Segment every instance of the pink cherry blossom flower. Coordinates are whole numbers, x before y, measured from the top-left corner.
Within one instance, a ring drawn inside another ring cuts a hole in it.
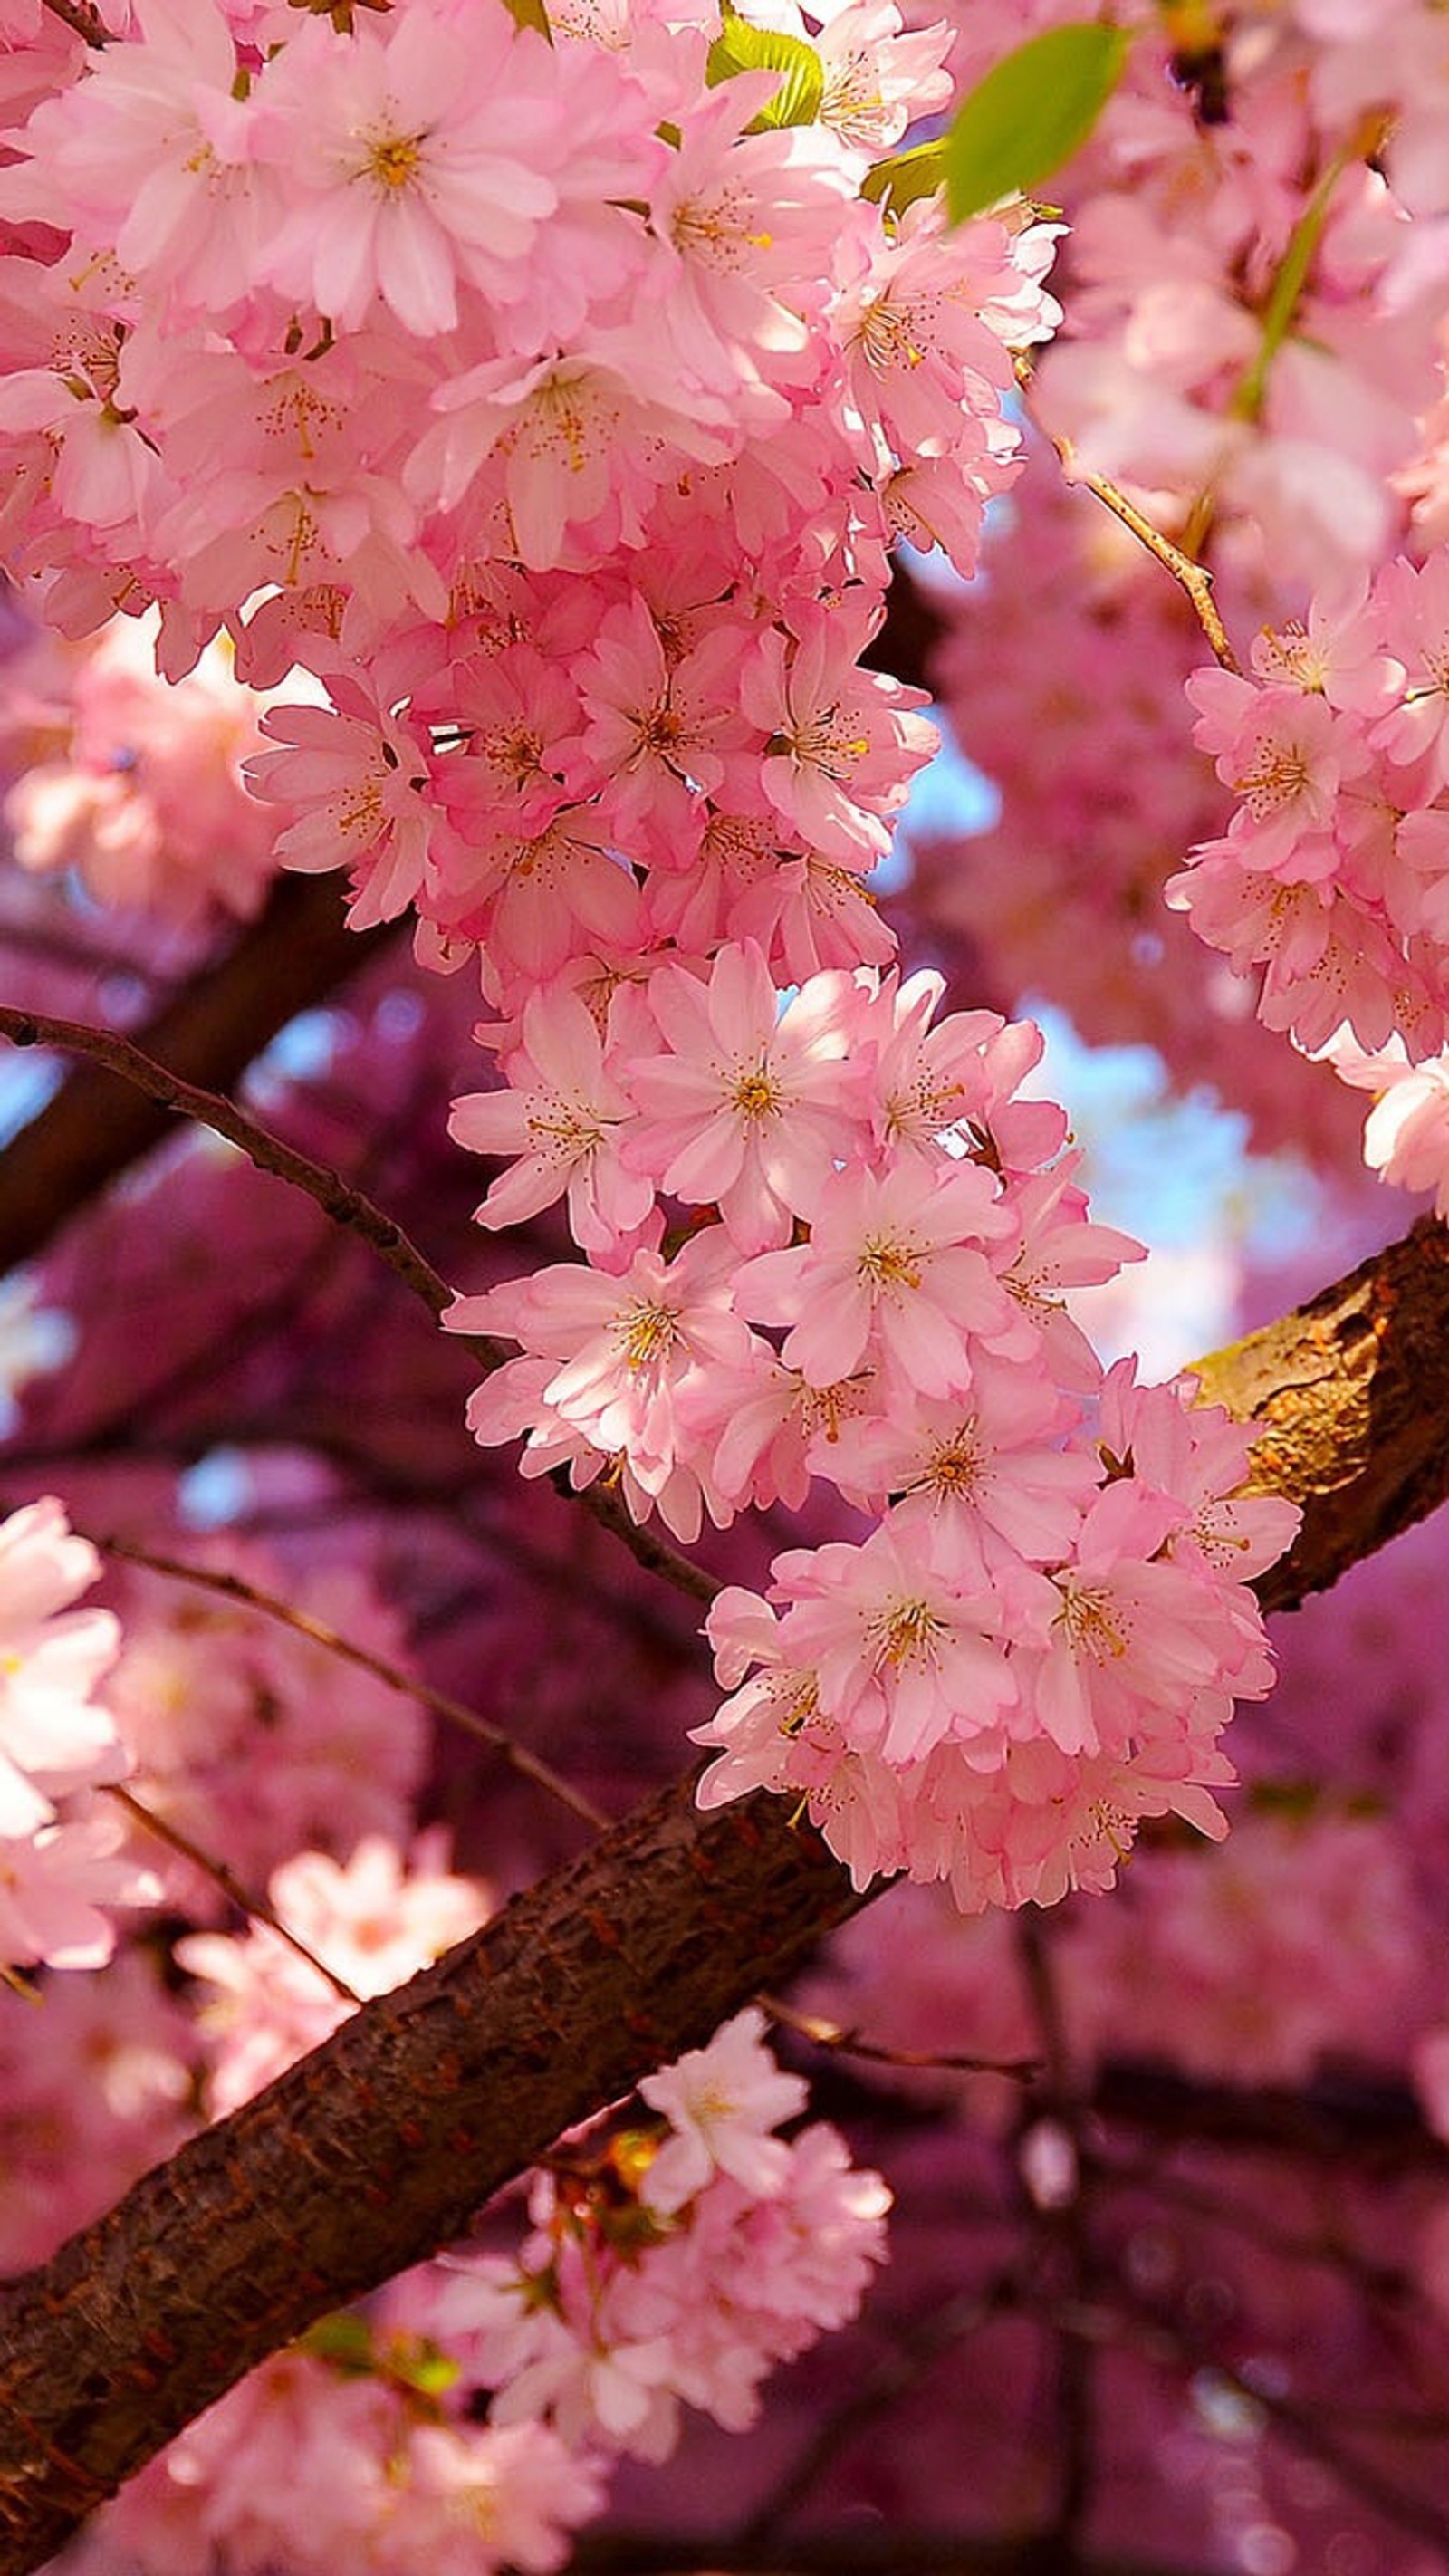
[[[1283,1555],[1302,1519],[1298,1507],[1280,1498],[1241,1491],[1250,1474],[1254,1436],[1249,1427],[1232,1419],[1221,1406],[1194,1401],[1197,1382],[1190,1374],[1167,1386],[1137,1386],[1134,1361],[1125,1358],[1110,1369],[1101,1389],[1099,1432],[1102,1449],[1140,1484],[1179,1506],[1184,1524],[1167,1539],[1168,1550],[1176,1560],[1192,1557],[1235,1583],[1245,1584]]]
[[[1053,1578],[1060,1600],[1045,1658],[1033,1684],[1032,1705],[1041,1726],[1063,1753],[1121,1753],[1143,1728],[1143,1711],[1178,1709],[1198,1699],[1220,1710],[1219,1723],[1230,1713],[1230,1673],[1237,1676],[1242,1660],[1241,1641],[1230,1616],[1220,1613],[1214,1593],[1188,1570],[1163,1560],[1158,1553],[1177,1516],[1173,1506],[1126,1479],[1107,1485],[1088,1513],[1070,1563]],[[1245,1695],[1261,1696],[1272,1675],[1264,1660],[1256,1691],[1251,1674],[1242,1678]]]
[[[749,728],[730,712],[733,678],[751,630],[729,617],[707,629],[689,650],[670,659],[645,598],[637,592],[605,618],[589,654],[574,671],[587,719],[582,747],[592,764],[591,782],[605,800],[613,834],[645,861],[668,860],[689,831],[691,811],[697,795],[719,791],[725,774],[720,750],[749,742]]]
[[[506,303],[525,295],[534,234],[559,201],[548,167],[556,155],[554,89],[547,48],[504,18],[468,23],[444,0],[416,0],[381,26],[367,18],[341,38],[325,19],[308,18],[268,65],[259,89],[260,150],[284,170],[298,203],[276,231],[266,253],[266,273],[283,294],[301,297],[340,327],[356,329],[378,296],[406,328],[422,336],[454,329],[460,275]]]
[[[276,177],[255,158],[256,102],[236,94],[237,53],[226,16],[207,1],[145,0],[138,12],[141,39],[105,48],[84,82],[43,104],[26,130],[23,146],[38,167],[7,178],[12,211],[49,204],[56,185],[62,186],[80,237],[113,252],[117,262],[181,311],[223,314],[253,292],[261,252],[282,217],[283,195]]]
[[[1019,1305],[1023,1317],[1042,1339],[1059,1383],[1079,1391],[1089,1391],[1100,1377],[1100,1364],[1086,1337],[1071,1316],[1062,1290],[1111,1280],[1123,1264],[1144,1258],[1144,1247],[1125,1234],[1088,1218],[1086,1197],[1072,1180],[1081,1158],[1075,1153],[1062,1156],[1049,1171],[1024,1177],[1013,1187],[1012,1200],[1022,1231],[1021,1248],[1002,1273],[1002,1283]],[[1025,1356],[1022,1346],[1001,1342],[1003,1357]]]
[[[1329,829],[1340,784],[1361,774],[1370,765],[1367,746],[1321,698],[1274,686],[1256,687],[1225,672],[1199,672],[1187,685],[1187,695],[1202,713],[1194,738],[1217,755],[1217,774],[1243,798],[1243,815],[1251,825],[1253,862],[1260,870],[1288,865],[1305,842]]]
[[[302,807],[299,818],[279,833],[276,848],[288,865],[311,872],[350,864],[355,889],[349,922],[357,929],[396,917],[420,891],[434,822],[427,751],[406,719],[402,692],[415,674],[415,657],[405,653],[367,673],[338,659],[325,675],[334,706],[282,706],[267,713],[261,730],[286,747],[258,755],[246,763],[247,784],[258,798]]]
[[[1008,1342],[1016,1331],[1015,1313],[992,1264],[1015,1248],[1018,1220],[999,1198],[991,1175],[970,1166],[931,1170],[904,1164],[879,1176],[863,1170],[838,1170],[823,1185],[812,1211],[808,1245],[760,1255],[740,1272],[741,1305],[755,1320],[791,1326],[782,1357],[814,1384],[824,1386],[851,1376],[869,1354],[887,1357],[921,1392],[944,1396],[970,1384],[972,1338]]]
[[[633,339],[600,330],[580,335],[567,353],[524,363],[519,358],[488,359],[439,387],[432,400],[440,419],[416,447],[406,480],[414,496],[450,512],[462,502],[498,450],[497,496],[512,536],[504,548],[535,571],[561,564],[586,530],[599,551],[643,544],[647,506],[683,456],[719,462],[730,453],[732,438],[723,424],[678,407],[679,390],[660,361]]]
[[[1053,1387],[1035,1370],[1004,1368],[984,1355],[975,1360],[970,1401],[917,1398],[908,1420],[888,1415],[843,1422],[830,1460],[833,1479],[862,1509],[895,1497],[892,1518],[899,1527],[917,1518],[951,1525],[954,1546],[981,1552],[983,1579],[998,1543],[1040,1565],[1067,1555],[1097,1482],[1091,1460],[1050,1443],[1072,1417]]]
[[[771,2134],[780,2123],[799,2114],[806,2106],[809,2090],[801,2078],[780,2071],[763,2042],[764,2014],[751,2006],[720,2027],[706,2048],[690,2051],[666,2069],[641,2081],[638,2091],[651,2108],[664,2114],[675,2134],[652,2160],[643,2188],[648,2205],[667,2215],[677,2211],[718,2173],[730,2174],[755,2197],[771,2198],[782,2190],[790,2167],[790,2150]]]
[[[494,2576],[506,2566],[526,2576],[553,2576],[570,2558],[575,2531],[603,2510],[606,2480],[599,2462],[546,2426],[533,2423],[493,2423],[483,2426],[420,2423],[411,2428],[402,2449],[398,2488],[381,2520],[400,2562],[436,2570],[438,2576]]]
[[[935,728],[913,711],[927,703],[924,693],[855,666],[877,616],[867,603],[826,612],[801,607],[793,635],[777,627],[766,630],[740,674],[741,703],[747,715],[769,738],[760,774],[768,804],[822,856],[848,865],[869,866],[889,848],[885,818],[901,806],[910,774],[929,760],[937,746]]]
[[[909,122],[949,105],[952,81],[943,64],[950,42],[945,24],[907,29],[892,0],[851,0],[848,6],[826,13],[816,43],[825,75],[820,121],[848,146],[873,161],[899,142]]]
[[[1400,1042],[1369,1056],[1345,1039],[1334,1043],[1330,1059],[1341,1080],[1377,1094],[1364,1128],[1364,1160],[1387,1181],[1411,1191],[1434,1191],[1436,1214],[1449,1217],[1449,1055],[1443,1052],[1420,1063],[1411,1062]]]
[[[128,1765],[110,1711],[90,1695],[116,1658],[120,1628],[111,1612],[70,1606],[99,1576],[99,1560],[90,1544],[70,1531],[62,1504],[49,1498],[14,1511],[0,1526],[0,1833],[19,1837],[53,1821],[55,1796],[122,1777]]]
[[[300,1852],[274,1872],[268,1890],[273,1910],[311,1951],[363,1999],[388,1992],[484,1922],[491,1906],[481,1884],[449,1873],[443,1865],[444,1836],[436,1829],[418,1838],[410,1859],[381,1835],[366,1837],[344,1865],[318,1852]],[[322,1975],[260,1921],[242,1937],[190,1934],[175,1947],[179,1964],[220,1991],[202,2015],[211,2043],[210,2101],[214,2117],[236,2108],[337,2027],[351,2009]]]
[[[764,75],[729,81],[688,121],[656,184],[650,212],[662,255],[650,283],[660,322],[685,376],[735,392],[758,382],[811,378],[819,366],[819,344],[813,325],[828,297],[851,197],[851,182],[839,156],[821,136],[798,126],[753,135],[744,130],[769,92]],[[771,415],[751,406],[762,428]]]
[[[530,998],[523,1013],[520,1045],[505,1056],[506,1089],[467,1096],[454,1103],[448,1132],[470,1152],[516,1155],[510,1169],[493,1182],[476,1216],[491,1229],[520,1223],[567,1192],[571,1231],[582,1250],[607,1259],[643,1226],[654,1204],[650,1182],[627,1167],[619,1153],[629,1105],[625,1092],[606,1068],[604,1047],[597,1025],[583,1002],[569,989],[551,985]]]
[[[139,1867],[126,1849],[125,1818],[88,1802],[71,1802],[60,1819],[21,1836],[0,1835],[0,1963],[23,1967],[44,1963],[59,1969],[96,1969],[111,1957],[117,1938],[109,1908],[152,1903],[162,1893],[159,1879]]]
[[[636,1252],[627,1269],[614,1276],[577,1264],[556,1265],[453,1305],[444,1321],[448,1329],[505,1333],[520,1340],[529,1355],[553,1363],[549,1371],[514,1372],[511,1410],[503,1412],[485,1387],[470,1410],[470,1424],[479,1439],[504,1439],[532,1416],[548,1436],[554,1419],[563,1427],[566,1451],[581,1439],[602,1465],[622,1461],[642,1501],[641,1519],[653,1497],[681,1535],[697,1533],[701,1494],[723,1526],[731,1516],[708,1483],[707,1456],[693,1431],[685,1395],[693,1376],[719,1368],[748,1370],[758,1344],[734,1307],[734,1252],[719,1228],[687,1243],[671,1263],[650,1249]]]
[[[1439,549],[1421,568],[1399,559],[1385,566],[1375,585],[1375,601],[1385,634],[1392,638],[1403,673],[1401,704],[1384,712],[1374,730],[1374,743],[1391,761],[1405,766],[1423,759],[1435,791],[1449,786],[1449,556]]]
[[[860,994],[844,975],[813,977],[784,1008],[759,947],[730,945],[719,948],[707,984],[671,964],[658,969],[649,985],[649,1005],[671,1053],[631,1059],[623,1071],[639,1113],[626,1153],[634,1168],[657,1176],[659,1187],[693,1204],[717,1202],[732,1238],[745,1255],[788,1242],[796,1211],[811,1203],[825,1177],[853,1151],[859,1124],[853,1112],[858,1083],[846,1061],[860,1014]]]
[[[856,1743],[897,1767],[918,1760],[945,1738],[985,1733],[1019,1695],[1003,1646],[1013,1585],[1000,1573],[993,1588],[974,1553],[953,1548],[950,1535],[918,1522],[901,1526],[891,1517],[858,1549],[841,1544],[791,1552],[774,1562],[774,1597],[790,1604],[781,1639],[787,1654],[817,1675],[820,1707]]]

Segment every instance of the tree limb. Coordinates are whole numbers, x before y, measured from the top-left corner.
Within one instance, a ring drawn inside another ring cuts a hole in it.
[[[396,924],[359,934],[346,928],[337,878],[293,876],[279,878],[261,915],[217,962],[193,977],[137,1036],[141,1049],[180,1080],[225,1090],[295,1014],[318,1003],[396,933]],[[169,1108],[93,1064],[73,1073],[47,1107],[0,1152],[0,1276],[38,1254],[66,1221],[93,1195],[146,1154],[168,1132]]]
[[[1308,1304],[1194,1365],[1203,1396],[1259,1430],[1250,1485],[1257,1491],[1288,1495],[1303,1506],[1303,1525],[1294,1547],[1254,1587],[1266,1612],[1294,1607],[1311,1592],[1328,1588],[1353,1564],[1432,1512],[1449,1494],[1449,1232],[1437,1219],[1425,1217],[1406,1236],[1325,1289]]]

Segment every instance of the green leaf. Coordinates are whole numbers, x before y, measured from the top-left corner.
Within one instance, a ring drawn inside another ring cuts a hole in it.
[[[824,95],[824,74],[820,57],[808,42],[786,32],[756,27],[726,2],[721,33],[712,43],[706,61],[706,83],[714,87],[742,73],[764,69],[778,71],[782,76],[774,96],[751,122],[751,131],[814,123],[817,119]]]
[[[943,142],[949,219],[957,224],[1010,196],[1026,193],[1061,166],[1087,140],[1123,69],[1130,40],[1125,29],[1080,21],[1048,29],[1006,55],[964,100]]]
[[[872,202],[881,203],[897,216],[914,200],[935,193],[945,177],[945,142],[938,138],[893,155],[873,165],[862,184],[861,193]]]

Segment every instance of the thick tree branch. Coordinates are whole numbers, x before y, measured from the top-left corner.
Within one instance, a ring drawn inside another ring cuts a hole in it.
[[[219,961],[193,978],[137,1037],[143,1051],[180,1080],[225,1090],[292,1017],[322,1000],[396,932],[395,924],[361,934],[346,929],[337,878],[290,876],[279,879],[262,914]],[[168,1132],[169,1108],[98,1066],[85,1066],[71,1075],[52,1101],[0,1154],[0,1276],[38,1254],[65,1222],[106,1185],[145,1155]]]
[[[1426,1217],[1408,1235],[1321,1292],[1310,1303],[1195,1365],[1203,1396],[1260,1427],[1252,1480],[1258,1490],[1289,1495],[1304,1507],[1303,1527],[1293,1548],[1255,1587],[1265,1611],[1294,1607],[1309,1593],[1330,1587],[1349,1567],[1434,1510],[1449,1494],[1449,1229]]]
[[[361,2012],[323,2048],[139,2183],[117,2209],[0,2297],[0,2576],[17,2576],[49,2556],[89,2508],[255,2363],[332,2306],[369,2288],[456,2235],[482,2200],[541,2153],[561,2129],[588,2116],[781,1975],[855,1904],[848,1880],[809,1831],[791,1831],[782,1804],[758,1799],[704,1818],[685,1781],[642,1808],[407,1988]],[[1262,1586],[1275,1608],[1292,1605],[1443,1498],[1449,1466],[1449,1236],[1428,1224],[1302,1310],[1201,1365],[1208,1391],[1267,1425],[1258,1481],[1305,1503],[1305,1529],[1289,1563]]]
[[[206,2131],[137,2185],[121,2206],[0,2298],[0,2567],[26,2569],[50,2555],[89,2507],[246,2370],[320,2314],[421,2258],[461,2231],[480,2203],[570,2124],[712,2029],[763,1978],[779,1978],[854,1902],[849,1882],[811,1833],[791,1833],[782,1803],[757,1801],[701,1819],[686,1780],[649,1803],[405,1989],[362,2013],[234,2117]]]

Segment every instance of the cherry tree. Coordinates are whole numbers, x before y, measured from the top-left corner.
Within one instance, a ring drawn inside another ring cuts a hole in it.
[[[1448,53],[1433,0],[984,1],[921,25],[889,0],[338,0],[0,0],[3,946],[0,1867],[0,2558],[89,2576],[730,2567],[1422,2576],[1448,2564],[1449,2060],[1436,1507],[1449,1490],[1449,582],[1444,553]],[[1159,1251],[1092,1210],[1102,1150],[1063,1104],[1040,1016],[1064,1012],[1093,1045],[1148,1044],[1175,1094],[1141,1228],[1208,1092],[1251,1160],[1237,1188],[1314,1222],[1198,1234],[1225,1348],[1193,1349]],[[974,829],[923,793],[943,729],[995,798]]]

